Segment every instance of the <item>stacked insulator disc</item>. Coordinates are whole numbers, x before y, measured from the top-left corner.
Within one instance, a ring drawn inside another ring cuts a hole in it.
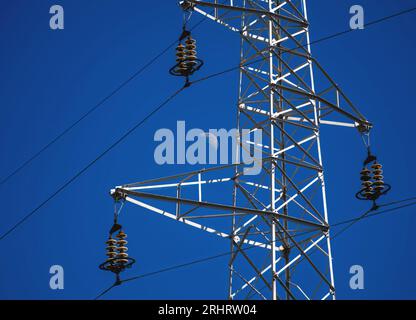
[[[108,256],[108,260],[106,261],[109,261],[115,258],[117,254],[116,250],[117,248],[116,243],[117,245],[117,241],[110,236],[108,240],[106,242],[107,245],[106,250],[107,251],[106,255]]]
[[[177,46],[176,51],[176,57],[177,57],[176,61],[178,64],[178,68],[179,72],[184,73],[186,73],[187,69],[187,66],[185,62],[187,56],[185,50],[185,48],[181,43]]]
[[[383,176],[382,165],[378,163],[374,163],[371,167],[373,172],[373,185],[374,190],[376,193],[380,193],[384,190],[385,186],[384,185]]]
[[[370,198],[371,197],[373,193],[373,189],[372,184],[373,184],[371,180],[371,171],[370,171],[367,167],[363,168],[361,172],[360,171],[362,184],[363,190],[363,194],[366,198]]]
[[[192,67],[196,65],[196,60],[197,58],[196,53],[197,55],[196,48],[196,40],[192,38],[190,36],[186,39],[185,43],[186,55],[186,64],[188,68],[192,69]]]
[[[117,242],[117,253],[115,262],[121,265],[125,265],[128,261],[128,255],[127,253],[128,249],[126,245],[127,245],[127,241],[125,239],[127,236],[121,229],[117,235],[116,234]]]

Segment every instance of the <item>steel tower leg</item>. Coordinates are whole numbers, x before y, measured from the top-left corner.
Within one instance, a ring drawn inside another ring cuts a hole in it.
[[[277,301],[277,288],[275,275],[276,273],[276,224],[273,220],[272,225],[271,232],[272,236],[271,257],[272,271],[271,275],[272,287],[272,299]],[[270,173],[271,187],[271,194],[270,198],[271,204],[271,209],[274,213],[275,209],[276,196],[275,175],[275,166],[272,161]],[[270,49],[269,56],[269,87],[271,88],[273,84],[274,76],[274,64],[273,53]],[[275,109],[275,99],[273,90],[269,90],[269,110],[270,114],[273,114]],[[274,27],[271,18],[268,23],[269,41],[269,47],[272,48],[274,39],[273,29]],[[274,151],[274,139],[275,135],[274,130],[274,126],[271,121],[269,125],[270,129],[270,149]],[[273,10],[273,1],[269,0],[269,11]]]
[[[330,278],[331,284],[335,289],[335,283],[333,269],[333,265],[331,244],[330,233],[328,229],[326,237],[328,252],[328,259]],[[321,182],[322,190],[322,198],[324,214],[325,221],[329,225],[326,194],[326,189],[324,175],[322,172],[318,174]],[[315,92],[315,83],[314,78],[313,65],[312,61],[309,61],[310,76],[311,86],[312,91]],[[318,134],[317,141],[317,146],[319,159],[319,163],[323,166],[322,154],[321,149],[320,137]],[[307,49],[310,55],[312,55],[310,42],[310,38],[309,27],[306,33]],[[319,120],[319,115],[320,111],[318,110],[316,101],[314,101],[314,119],[317,124]],[[302,6],[305,19],[308,20],[307,7],[307,0],[302,0]],[[335,291],[332,291],[332,297],[334,301],[336,297]]]
[[[261,46],[250,37],[250,28],[260,22],[242,18],[242,30],[246,31],[242,36],[242,50],[241,65],[246,65],[251,55],[244,52],[244,44],[249,47],[248,52],[254,47],[256,52],[255,57],[262,57],[268,62],[267,69],[262,74],[268,74],[267,88],[263,88],[265,82],[259,81],[257,74],[263,72],[259,69],[241,67],[240,78],[244,79],[258,89],[255,95],[261,92],[268,97],[268,120],[255,121],[253,117],[249,116],[254,128],[268,128],[269,145],[267,157],[274,159],[270,164],[269,172],[270,178],[270,210],[274,212],[276,208],[276,198],[280,199],[284,203],[279,209],[285,215],[289,215],[289,207],[287,202],[288,174],[286,167],[286,133],[284,120],[277,123],[271,116],[277,112],[285,113],[285,90],[275,88],[275,84],[283,85],[283,71],[288,64],[283,60],[290,60],[290,57],[283,57],[285,51],[281,50],[279,41],[283,38],[281,14],[282,16],[285,1],[278,1],[268,0],[268,13],[276,13],[275,17],[267,19],[262,15],[268,32],[265,43]],[[291,247],[288,236],[281,232],[276,221],[270,219],[271,269],[270,275],[271,299],[275,300],[279,298],[278,291],[278,284],[281,283],[283,288],[280,298],[290,299],[294,296],[291,281],[290,251]],[[284,281],[278,280],[281,276],[277,274],[277,248],[278,241],[282,248],[281,257],[284,262]],[[248,92],[243,89],[244,83],[240,80],[240,90],[239,109],[254,92]],[[326,207],[325,188],[322,172],[318,172],[322,186],[322,199],[326,218],[327,216]],[[308,60],[310,89],[314,92],[312,61]],[[322,166],[319,141],[319,131],[316,130],[315,135],[319,165]],[[256,9],[257,4],[253,1],[244,1],[242,7]],[[313,122],[319,126],[315,101],[311,101],[315,117]],[[307,21],[306,10],[306,3],[302,2],[298,12],[304,11],[304,20]],[[276,162],[282,159],[279,174],[279,180],[276,180]],[[304,30],[309,44],[309,30],[306,26]],[[284,220],[282,228],[288,231],[288,222]],[[242,228],[234,223],[233,233]],[[279,159],[275,155],[274,149],[282,151],[279,155]],[[231,271],[230,276],[230,283],[233,283],[232,277],[236,275]],[[276,186],[276,181],[281,185],[278,193]],[[332,261],[330,261],[331,278],[332,280]],[[327,244],[330,249],[330,241],[327,237]],[[242,16],[249,14],[243,11]],[[308,50],[310,54],[310,45],[307,45]],[[255,229],[262,229],[258,225]],[[260,105],[256,110],[262,109]],[[256,60],[252,56],[250,60]],[[245,91],[247,95],[241,94]]]

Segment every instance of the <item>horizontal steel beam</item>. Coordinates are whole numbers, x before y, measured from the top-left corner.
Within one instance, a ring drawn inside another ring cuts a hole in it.
[[[308,27],[308,23],[304,20],[300,20],[285,16],[264,10],[234,6],[208,2],[202,1],[191,0],[187,0],[180,3],[187,2],[193,4],[197,6],[201,6],[212,7],[217,9],[221,9],[233,11],[246,12],[260,15],[269,16],[273,18],[284,20],[297,24],[303,27]]]
[[[241,212],[256,215],[260,215],[273,216],[276,218],[293,222],[317,228],[323,231],[327,231],[329,226],[325,225],[319,224],[313,222],[298,218],[285,215],[270,211],[264,211],[256,209],[246,208],[233,206],[214,203],[205,202],[201,202],[193,200],[160,195],[145,193],[123,189],[121,188],[117,188],[112,192],[117,193],[122,197],[124,197],[127,195],[143,198],[160,200],[168,202],[178,203],[179,202],[185,204],[197,206],[201,208],[208,208],[216,210],[223,210],[235,212]]]
[[[372,124],[370,123],[366,120],[358,117],[344,110],[323,98],[315,94],[300,90],[276,84],[275,83],[274,87],[283,90],[288,91],[292,93],[304,96],[308,98],[308,99],[315,100],[322,102],[335,111],[356,122],[361,125],[365,126],[366,127],[372,127]]]

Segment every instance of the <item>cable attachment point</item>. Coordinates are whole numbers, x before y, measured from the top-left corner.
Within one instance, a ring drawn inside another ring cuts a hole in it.
[[[377,161],[377,157],[371,153],[371,150],[368,146],[367,151],[367,158],[364,160],[363,165],[364,167],[371,163],[371,162],[375,162]]]
[[[364,123],[360,123],[356,126],[358,130],[361,134],[369,134],[369,133],[371,130],[372,129],[372,125],[370,124]]]
[[[377,205],[376,201],[373,201],[373,205],[371,209],[369,210],[372,211],[377,211],[380,207],[381,206]]]
[[[180,1],[179,4],[184,11],[188,12],[193,11],[196,5],[196,4],[186,0],[182,1]]]
[[[118,286],[122,284],[122,281],[119,274],[116,274],[116,279],[114,284],[112,285],[114,286]]]
[[[191,32],[187,30],[186,29],[184,25],[183,30],[183,31],[181,35],[178,40],[180,42],[181,42],[188,37],[192,36],[191,35]]]
[[[182,88],[187,88],[191,86],[192,83],[189,79],[189,77],[186,77],[184,87]]]
[[[115,202],[118,202],[122,200],[125,200],[126,196],[123,192],[120,191],[120,189],[115,189],[111,190],[110,194],[113,198]]]

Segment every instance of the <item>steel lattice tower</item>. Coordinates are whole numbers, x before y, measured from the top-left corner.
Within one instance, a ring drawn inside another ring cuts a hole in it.
[[[228,299],[335,299],[335,288],[324,174],[320,140],[320,125],[326,125],[356,128],[361,131],[369,130],[371,125],[312,56],[311,52],[306,0],[234,0],[224,2],[188,0],[184,2],[194,10],[230,30],[239,34],[241,38],[241,58],[237,115],[237,128],[250,128],[252,132],[261,129],[263,134],[263,144],[252,144],[252,148],[260,149],[262,170],[258,175],[243,175],[243,165],[238,164],[214,167],[175,176],[119,186],[112,190],[112,195],[188,225],[230,240],[231,252],[228,265],[229,279]],[[239,146],[250,138],[240,135],[236,137]],[[223,194],[230,194],[228,204],[223,199]]]

